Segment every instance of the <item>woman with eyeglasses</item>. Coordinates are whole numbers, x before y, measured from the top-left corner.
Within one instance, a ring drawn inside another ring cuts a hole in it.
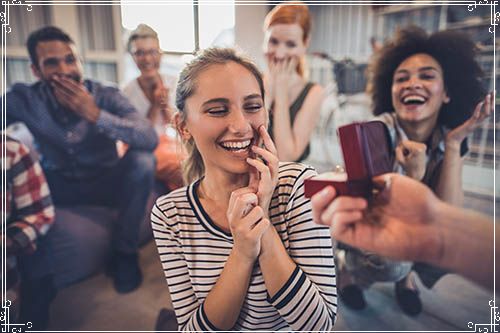
[[[179,157],[174,138],[168,136],[167,129],[172,119],[173,109],[171,105],[175,93],[176,77],[159,73],[162,55],[157,34],[151,27],[141,23],[131,34],[128,40],[128,48],[140,72],[140,76],[130,82],[124,87],[123,91],[138,112],[149,119],[154,126],[159,137],[159,144],[155,152],[157,163],[157,178],[163,181],[169,190],[182,186]]]

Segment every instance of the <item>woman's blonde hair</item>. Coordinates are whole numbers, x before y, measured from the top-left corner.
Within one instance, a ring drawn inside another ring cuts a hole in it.
[[[311,17],[307,6],[299,2],[292,2],[294,3],[281,4],[272,9],[267,15],[264,21],[264,30],[268,30],[272,26],[278,24],[298,24],[301,28],[303,32],[303,43],[307,42],[309,38],[311,30]],[[305,77],[307,72],[305,58],[301,57],[297,66],[297,72],[300,76]]]
[[[139,24],[131,33],[128,39],[127,44],[127,48],[128,52],[131,52],[132,43],[136,40],[138,39],[147,38],[152,38],[159,42],[158,34],[157,33],[154,29],[149,26],[145,24]]]
[[[209,48],[199,52],[194,59],[189,62],[180,73],[176,91],[176,105],[179,115],[180,121],[185,122],[187,118],[186,100],[196,92],[196,80],[203,71],[214,65],[223,65],[230,62],[234,62],[246,68],[257,80],[262,98],[264,98],[264,86],[261,73],[253,62],[235,50],[230,48]],[[205,167],[201,156],[192,137],[188,140],[183,142],[186,150],[187,156],[183,164],[183,177],[185,182],[189,184],[204,175]],[[176,124],[178,132],[180,133],[179,124]]]

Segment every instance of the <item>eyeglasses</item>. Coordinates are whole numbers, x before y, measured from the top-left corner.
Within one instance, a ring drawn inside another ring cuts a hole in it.
[[[157,49],[152,49],[148,50],[138,50],[131,53],[136,57],[144,57],[147,55],[154,56],[152,57],[159,56],[161,53],[161,51]]]

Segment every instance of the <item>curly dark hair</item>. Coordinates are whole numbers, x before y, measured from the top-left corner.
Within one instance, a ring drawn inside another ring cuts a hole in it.
[[[454,128],[461,124],[471,116],[477,103],[484,98],[486,92],[482,82],[483,72],[475,58],[478,49],[466,34],[450,30],[436,32],[430,35],[420,28],[410,27],[398,31],[393,39],[387,42],[375,56],[374,61],[370,64],[368,72],[370,81],[368,91],[372,98],[374,115],[395,111],[392,102],[391,94],[394,72],[403,61],[414,54],[423,53],[432,56],[442,67],[445,88],[451,102],[442,105],[437,123],[449,128]]]

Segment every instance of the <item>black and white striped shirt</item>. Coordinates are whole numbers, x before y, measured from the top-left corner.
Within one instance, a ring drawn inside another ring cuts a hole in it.
[[[288,280],[275,296],[270,298],[267,292],[262,273],[256,260],[247,293],[238,319],[233,330],[264,330],[268,331],[283,330],[315,330],[328,331],[332,329],[336,315],[337,303],[334,262],[331,239],[328,228],[313,223],[310,200],[304,197],[304,180],[316,174],[313,168],[297,163],[279,163],[279,181],[272,198],[269,214],[272,223],[277,230],[290,256],[297,266]],[[207,317],[203,308],[204,301],[219,277],[232,248],[233,237],[219,228],[210,218],[201,205],[197,194],[198,180],[191,185],[174,191],[158,199],[151,215],[153,230],[160,257],[166,277],[180,330],[197,331],[217,330]]]

